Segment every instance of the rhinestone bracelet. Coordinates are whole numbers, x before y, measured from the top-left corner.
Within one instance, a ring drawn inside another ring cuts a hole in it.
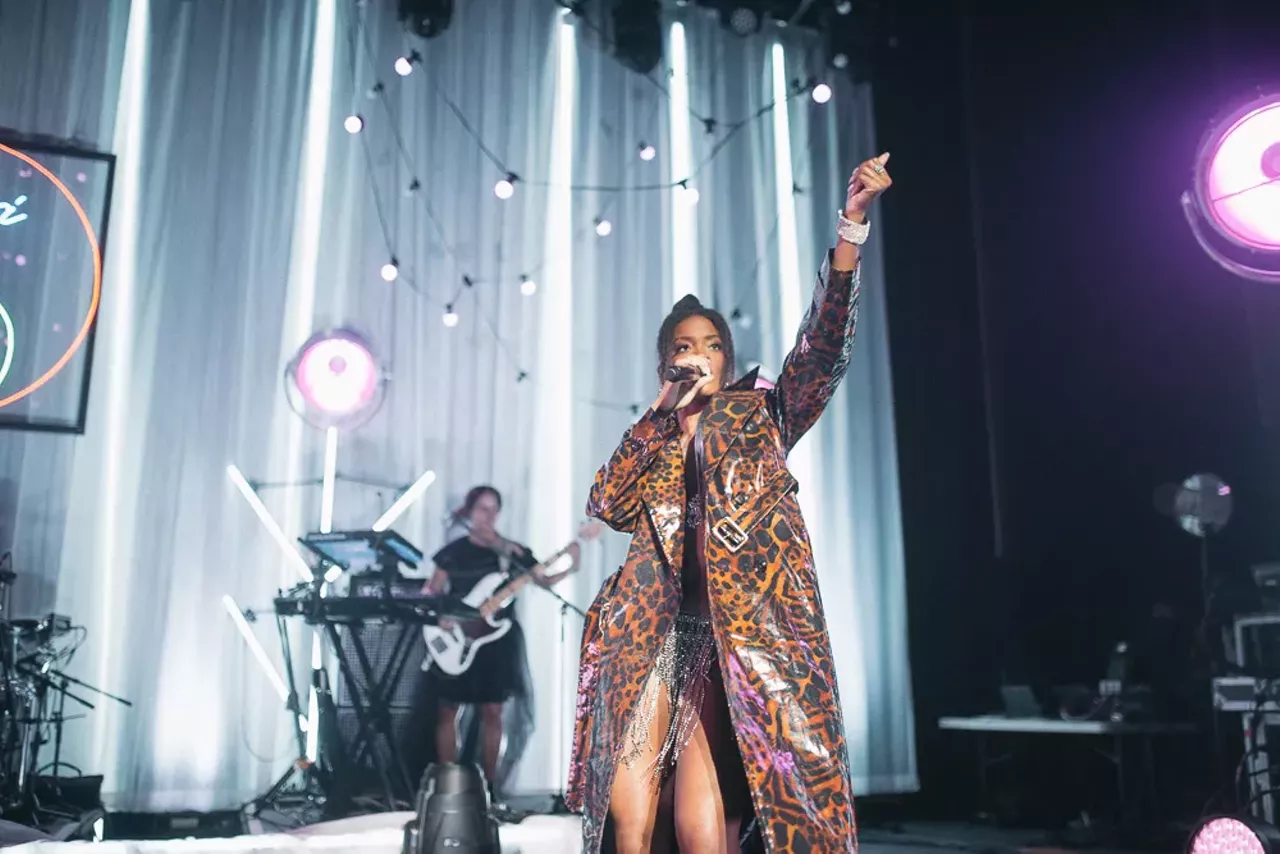
[[[870,220],[860,223],[852,222],[840,211],[837,230],[839,238],[852,245],[862,245],[867,240],[870,229]]]

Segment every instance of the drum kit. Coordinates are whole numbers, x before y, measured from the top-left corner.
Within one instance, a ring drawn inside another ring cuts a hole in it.
[[[12,616],[12,587],[18,576],[7,561],[0,558],[0,816],[13,821],[37,825],[52,821],[76,820],[91,806],[84,803],[85,788],[98,788],[101,782],[85,778],[80,769],[62,760],[64,724],[83,715],[78,709],[93,710],[100,697],[131,707],[131,702],[98,689],[63,672],[88,633],[66,616],[52,613],[32,618],[17,618]],[[46,747],[52,743],[52,760],[43,762]],[[90,797],[96,801],[96,790]]]

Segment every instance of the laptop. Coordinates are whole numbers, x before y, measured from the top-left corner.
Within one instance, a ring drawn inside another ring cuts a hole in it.
[[[1004,715],[1009,718],[1040,718],[1045,716],[1042,708],[1030,686],[1024,685],[1003,685],[1001,691]]]

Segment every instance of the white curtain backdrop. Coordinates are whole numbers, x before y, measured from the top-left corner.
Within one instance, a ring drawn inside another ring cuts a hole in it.
[[[106,789],[181,804],[227,803],[267,787],[293,755],[285,713],[221,607],[222,594],[261,611],[294,576],[224,472],[231,463],[259,482],[318,479],[325,439],[289,411],[280,377],[284,363],[313,330],[350,325],[367,336],[391,373],[385,405],[367,425],[338,439],[339,473],[405,485],[429,468],[440,478],[395,528],[429,553],[444,543],[443,516],[474,483],[494,483],[506,496],[505,532],[548,554],[573,534],[594,471],[655,392],[653,340],[673,286],[673,192],[566,191],[565,184],[606,187],[666,182],[672,129],[662,69],[648,81],[618,65],[597,26],[561,16],[553,0],[491,0],[459,4],[449,31],[425,43],[403,34],[389,0],[169,2],[165,0],[0,4],[0,55],[21,57],[0,80],[0,126],[83,139],[120,157],[88,430],[83,438],[0,433],[0,551],[13,548],[20,573],[17,609],[69,613],[91,633],[71,673],[136,700],[131,711],[105,705],[67,732],[71,761],[107,775]],[[893,420],[882,279],[874,233],[866,254],[858,345],[846,384],[809,442],[804,501],[812,514],[819,571],[835,649],[857,792],[908,791],[916,786]],[[696,178],[697,291],[725,313],[739,309],[738,360],[776,370],[793,330],[781,328],[780,279],[797,274],[806,301],[851,167],[874,152],[870,92],[837,78],[833,103],[787,102],[799,270],[781,270],[773,117],[768,113],[742,127]],[[782,36],[789,81],[822,68],[805,34],[779,31],[739,40],[692,6],[678,11],[688,47],[691,111],[718,120],[714,136],[690,120],[692,163],[702,163],[729,128],[771,102],[773,44]],[[571,614],[561,649],[558,604],[536,589],[521,600],[538,700],[539,730],[516,780],[524,791],[560,788],[581,624]],[[265,503],[291,538],[317,526],[320,488],[265,491]],[[389,490],[338,482],[334,528],[366,527],[395,497]],[[582,607],[621,560],[626,542],[610,534],[560,592]],[[406,79],[392,72],[393,59],[416,48],[424,60]],[[493,195],[505,168],[521,176],[510,201]],[[362,115],[366,131],[355,137],[341,129],[347,113]],[[274,629],[265,619],[253,628],[274,657]],[[402,275],[388,284],[378,272],[394,255]],[[637,157],[641,140],[656,145],[654,162]],[[300,636],[294,652],[305,665],[310,641]],[[536,295],[521,294],[522,274],[538,283]],[[453,329],[441,323],[447,305],[459,316]],[[596,236],[599,218],[611,220],[612,235]]]

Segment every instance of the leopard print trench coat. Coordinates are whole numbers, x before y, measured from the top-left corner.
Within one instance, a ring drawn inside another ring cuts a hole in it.
[[[707,576],[711,618],[732,721],[750,786],[757,827],[769,854],[856,852],[856,824],[835,673],[808,537],[796,495],[797,483],[786,467],[786,455],[821,414],[846,370],[854,338],[859,291],[857,273],[831,271],[829,255],[820,272],[813,300],[774,389],[758,390],[751,376],[715,395],[699,421],[703,441]],[[633,536],[626,563],[605,582],[587,614],[582,645],[568,804],[583,817],[583,852],[600,852],[613,780],[631,719],[653,663],[680,607],[684,504],[683,461],[675,415],[649,412],[627,431],[611,459],[596,475],[587,514]]]

